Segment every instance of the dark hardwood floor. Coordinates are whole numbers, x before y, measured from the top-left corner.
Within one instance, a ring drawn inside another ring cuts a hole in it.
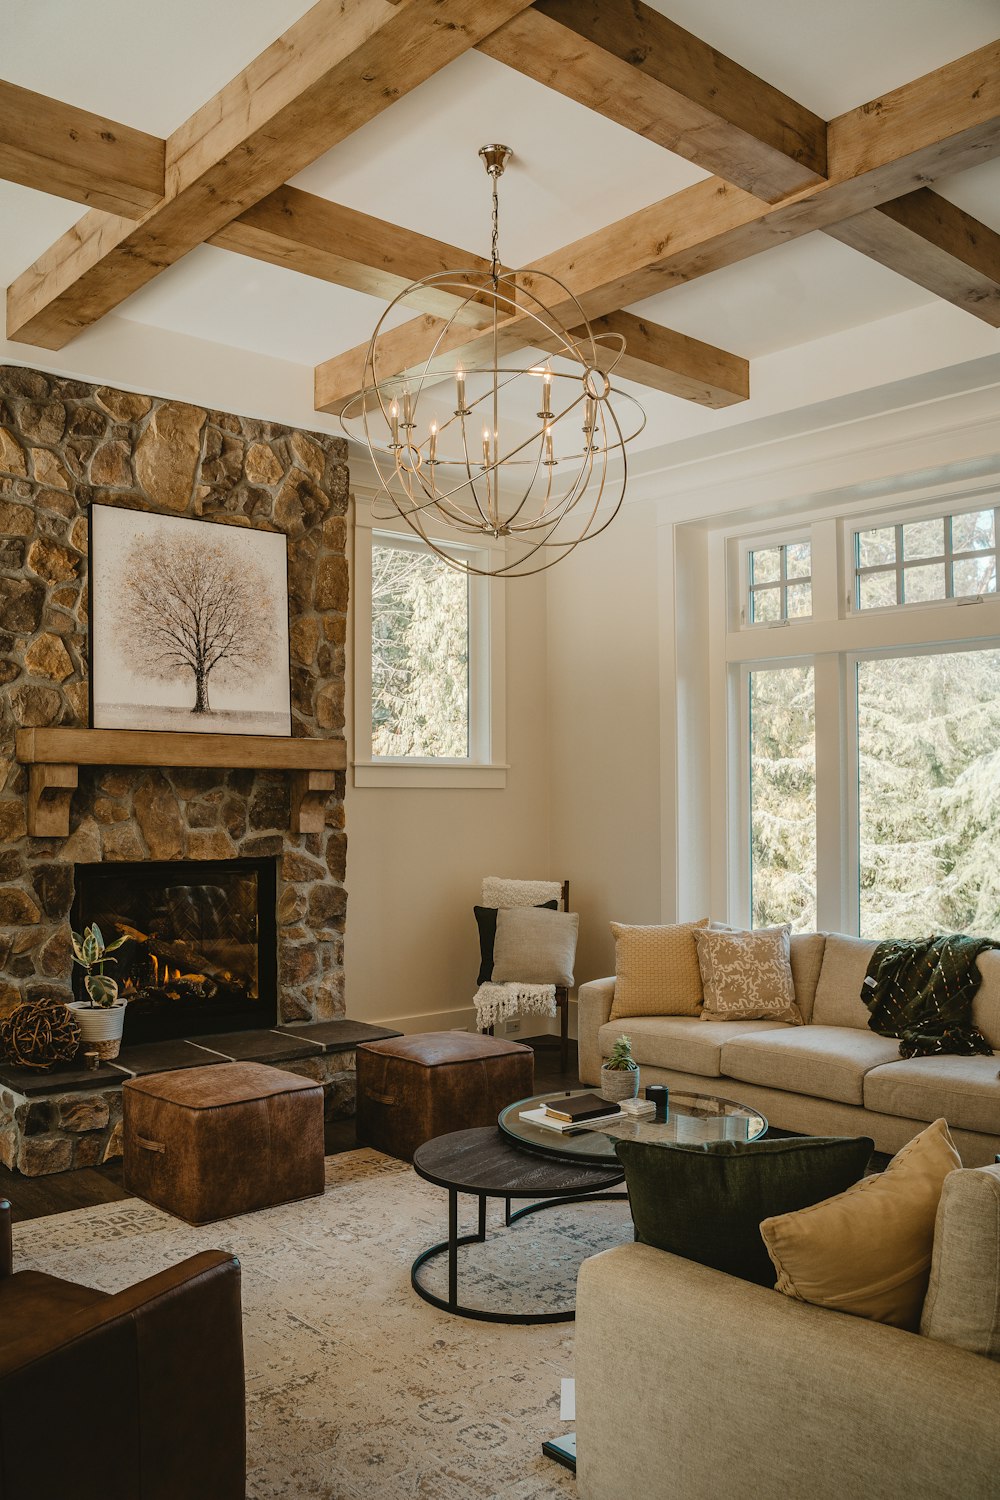
[[[0,1167],[0,1197],[7,1197],[12,1205],[12,1216],[15,1222],[122,1199],[128,1197],[122,1185],[122,1164],[119,1160],[102,1167],[88,1168],[40,1177],[30,1178]],[[576,1044],[571,1042],[567,1073],[561,1072],[558,1037],[524,1038],[535,1050],[535,1087],[538,1094],[565,1087],[578,1087]],[[326,1134],[326,1148],[328,1155],[354,1149],[357,1145],[355,1123],[353,1119],[329,1123]]]

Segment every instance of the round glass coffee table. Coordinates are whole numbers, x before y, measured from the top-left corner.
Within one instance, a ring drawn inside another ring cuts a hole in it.
[[[633,1140],[653,1144],[699,1144],[727,1140],[746,1142],[756,1140],[766,1132],[769,1123],[761,1113],[731,1100],[712,1095],[670,1090],[666,1120],[658,1120],[649,1116],[583,1124],[563,1133],[523,1118],[524,1112],[594,1091],[586,1090],[564,1090],[518,1101],[504,1108],[497,1121],[501,1134],[523,1150],[566,1161],[599,1166],[617,1163],[615,1148],[617,1140]]]
[[[575,1309],[514,1313],[474,1308],[460,1301],[458,1291],[458,1249],[486,1241],[486,1199],[505,1200],[504,1222],[507,1229],[525,1217],[551,1207],[587,1201],[625,1201],[627,1194],[611,1191],[624,1181],[624,1172],[614,1150],[616,1141],[623,1138],[660,1144],[755,1140],[767,1130],[767,1121],[759,1112],[715,1096],[670,1093],[667,1120],[623,1119],[561,1133],[522,1119],[523,1111],[592,1091],[578,1090],[547,1094],[511,1103],[499,1116],[498,1126],[461,1130],[430,1140],[416,1149],[412,1163],[419,1176],[449,1191],[448,1238],[419,1254],[411,1268],[411,1286],[425,1301],[449,1313],[485,1321],[509,1323],[544,1323],[572,1320]],[[442,1256],[448,1256],[448,1296],[436,1295],[422,1281],[423,1267]],[[478,1199],[478,1230],[462,1236],[458,1234],[458,1194],[468,1194]],[[529,1200],[526,1206],[512,1212],[512,1201]]]

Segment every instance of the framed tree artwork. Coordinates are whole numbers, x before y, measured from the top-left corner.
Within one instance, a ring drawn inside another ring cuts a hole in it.
[[[290,736],[291,730],[286,537],[277,533],[95,504],[90,509],[90,613],[91,725],[100,728]]]

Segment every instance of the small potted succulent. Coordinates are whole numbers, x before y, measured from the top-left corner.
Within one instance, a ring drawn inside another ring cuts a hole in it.
[[[74,960],[85,972],[84,986],[89,1000],[72,1002],[70,1008],[81,1029],[83,1050],[97,1051],[102,1060],[118,1056],[124,1024],[125,1002],[120,1000],[118,982],[105,972],[105,965],[117,962],[110,955],[128,940],[125,935],[106,945],[97,923],[85,928],[83,935],[72,932]]]
[[[602,1066],[600,1090],[601,1097],[610,1101],[616,1102],[637,1096],[639,1086],[639,1067],[631,1055],[631,1038],[623,1034],[617,1040],[610,1055]]]

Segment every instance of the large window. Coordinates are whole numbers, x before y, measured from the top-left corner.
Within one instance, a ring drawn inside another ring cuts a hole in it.
[[[725,789],[712,761],[713,808],[728,807],[725,881],[713,866],[715,906],[735,922],[854,932],[872,940],[962,930],[1000,939],[1000,594],[996,585],[1000,526],[995,488],[957,490],[863,519],[856,514],[790,520],[787,533],[731,536],[709,572],[717,599],[723,578],[733,592],[725,604],[729,630],[714,637],[729,666],[726,706],[716,697],[719,719],[726,713],[728,778]],[[789,595],[808,570],[809,611],[795,615]],[[744,628],[780,624],[781,630]]]
[[[1000,938],[1000,649],[971,649],[860,660],[856,665],[860,932],[866,938],[923,936],[933,931],[963,930]]]
[[[486,578],[449,565],[400,520],[375,514],[386,505],[359,497],[355,505],[354,551],[351,594],[354,617],[352,720],[354,746],[353,771],[355,786],[502,787],[506,781],[504,710],[505,589]],[[480,567],[488,561],[483,547],[465,550],[449,543],[449,552]]]
[[[750,861],[752,922],[755,927],[791,921],[796,930],[813,929],[816,922],[816,786],[814,676],[812,666],[792,666],[750,671],[749,678],[750,780]]]

